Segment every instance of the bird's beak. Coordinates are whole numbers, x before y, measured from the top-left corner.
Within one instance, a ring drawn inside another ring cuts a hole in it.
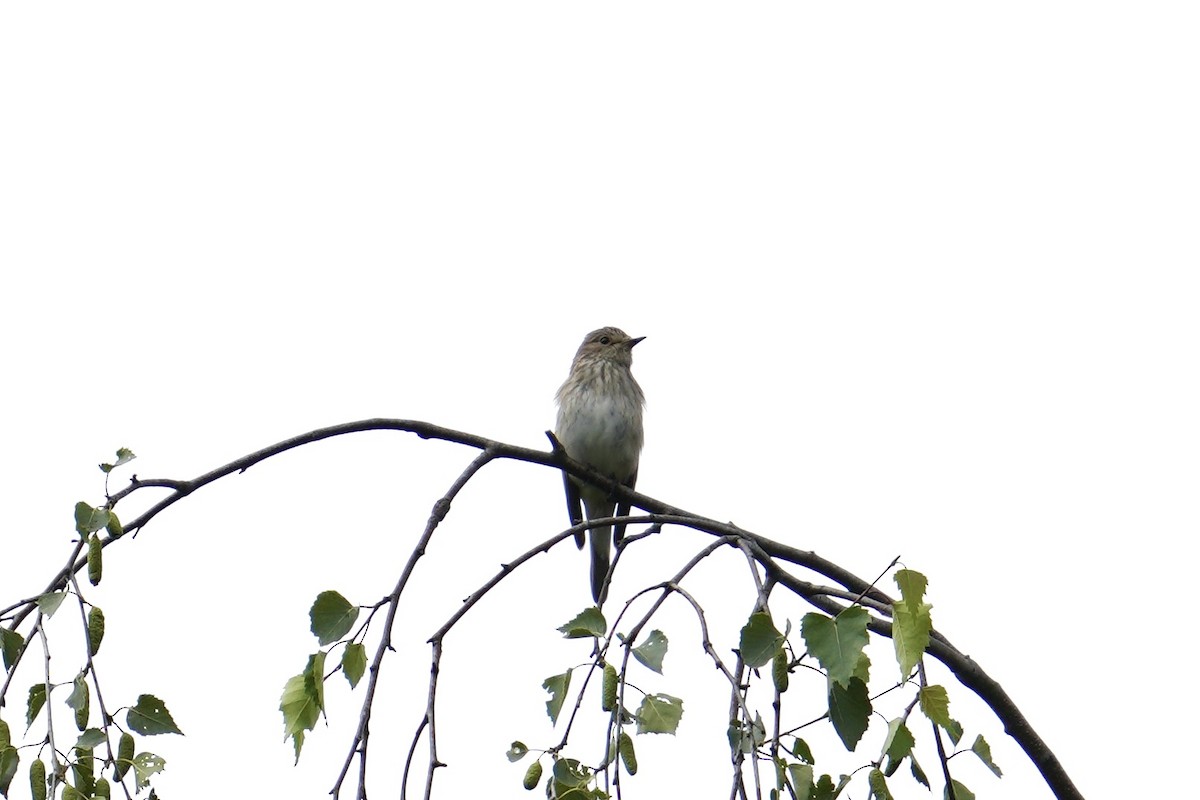
[[[630,339],[627,345],[630,350],[637,344],[645,339],[644,335],[643,337],[639,337]]]

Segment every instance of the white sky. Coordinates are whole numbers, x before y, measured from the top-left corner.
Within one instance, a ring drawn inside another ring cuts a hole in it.
[[[68,553],[73,503],[104,498],[98,464],[126,445],[140,456],[125,476],[190,478],[262,446],[315,427],[372,416],[410,417],[542,448],[555,393],[582,334],[607,323],[646,337],[634,369],[650,401],[639,488],[652,496],[817,552],[870,577],[897,555],[930,577],[935,624],[1009,691],[1088,796],[1159,796],[1178,786],[1194,751],[1195,694],[1175,681],[1185,658],[1184,587],[1195,581],[1200,390],[1197,368],[1200,16],[1190,3],[823,4],[311,3],[6,4],[0,12],[0,333],[4,400],[0,606],[39,591]],[[307,605],[326,587],[367,604],[389,591],[433,504],[474,453],[385,432],[320,444],[269,462],[191,497],[107,552],[106,581],[87,596],[106,610],[109,632],[98,663],[111,707],[149,691],[165,699],[188,737],[149,742],[168,761],[161,796],[325,796],[343,757],[359,702],[337,677],[329,691],[331,726],[312,733],[299,768],[283,742],[278,693],[317,644],[307,632]],[[526,796],[503,752],[512,739],[552,744],[540,680],[586,658],[586,645],[563,642],[552,629],[588,603],[586,558],[568,544],[529,564],[448,639],[442,679],[440,796]],[[456,503],[418,570],[375,714],[373,796],[387,797],[425,695],[429,635],[499,564],[566,526],[559,476],[521,464],[495,464]],[[686,698],[681,735],[638,742],[643,772],[625,784],[626,797],[725,796],[724,688],[696,645],[695,623],[681,612],[662,621],[673,644],[664,678],[642,684]],[[972,737],[982,731],[1007,776],[999,782],[966,758],[952,764],[982,799],[1050,797],[991,714],[953,683],[951,708]],[[727,555],[693,579],[726,653],[751,605],[744,565]],[[672,575],[703,539],[672,530],[617,573],[618,595]],[[56,681],[75,674],[74,610],[51,621]],[[873,758],[883,732],[878,720],[854,757],[826,749],[835,770]],[[17,728],[33,666],[2,713]],[[900,797],[929,796],[899,778]]]

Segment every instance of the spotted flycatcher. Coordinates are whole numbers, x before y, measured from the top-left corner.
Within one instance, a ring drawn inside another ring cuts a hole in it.
[[[640,454],[643,444],[643,392],[631,373],[632,348],[645,337],[632,338],[616,327],[605,327],[592,332],[585,337],[574,358],[568,378],[557,392],[558,411],[555,434],[570,458],[588,465],[631,489],[635,488]],[[617,505],[610,492],[570,477],[563,473],[571,524],[581,523],[580,501],[589,520],[629,514],[629,504]],[[591,529],[591,588],[594,599],[600,603],[610,562],[610,541],[621,541],[625,525],[617,524],[615,532],[606,527]],[[577,546],[583,548],[584,534],[576,535]]]

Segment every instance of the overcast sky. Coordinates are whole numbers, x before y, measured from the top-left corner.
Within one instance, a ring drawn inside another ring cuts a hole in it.
[[[1200,469],[1198,280],[1200,16],[1190,3],[698,4],[694,3],[7,3],[0,12],[0,207],[3,545],[0,606],[40,591],[70,551],[74,502],[104,500],[100,463],[124,445],[140,457],[116,476],[190,478],[270,443],[320,426],[374,416],[420,419],[518,444],[545,448],[555,392],[584,333],[607,324],[644,337],[633,368],[649,399],[639,489],[662,500],[821,554],[869,578],[895,558],[929,575],[935,625],[1006,687],[1088,797],[1176,795],[1195,750],[1196,694],[1183,682],[1185,587],[1194,582]],[[111,709],[147,691],[164,699],[188,737],[148,741],[167,761],[160,796],[324,797],[345,754],[362,695],[331,681],[329,723],[312,734],[298,768],[283,738],[278,693],[317,645],[308,632],[307,605],[324,588],[368,604],[389,592],[433,505],[475,453],[397,433],[365,433],[292,452],[198,493],[108,550],[105,581],[86,596],[106,610],[109,633],[97,663]],[[440,797],[526,796],[503,753],[511,740],[553,745],[540,680],[586,659],[588,648],[553,631],[589,602],[586,558],[567,542],[515,574],[448,638],[442,678]],[[558,474],[503,462],[477,475],[442,526],[406,595],[373,726],[374,796],[395,797],[395,773],[424,703],[430,635],[502,563],[567,526]],[[626,797],[726,796],[725,689],[698,647],[695,621],[678,607],[660,625],[673,640],[664,675],[639,684],[685,698],[680,736],[638,739],[643,771],[625,784]],[[1051,795],[991,714],[951,680],[951,712],[990,741],[1004,780],[961,758],[952,765],[979,797],[1033,800]],[[753,604],[744,563],[725,555],[692,578],[724,653]],[[674,573],[705,541],[672,529],[623,563],[613,593],[624,596]],[[54,680],[69,680],[78,668],[76,612],[51,620]],[[884,727],[877,719],[856,755],[827,749],[826,770],[849,770],[876,756]],[[15,729],[40,662],[30,660],[2,712]],[[898,776],[900,797],[929,796]],[[794,708],[820,705],[819,683]],[[781,604],[796,625],[805,607]]]

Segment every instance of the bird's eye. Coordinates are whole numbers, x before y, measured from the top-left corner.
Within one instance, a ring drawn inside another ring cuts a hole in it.
[[[607,345],[611,343],[610,337],[608,335],[600,337],[599,342],[604,345]]]

